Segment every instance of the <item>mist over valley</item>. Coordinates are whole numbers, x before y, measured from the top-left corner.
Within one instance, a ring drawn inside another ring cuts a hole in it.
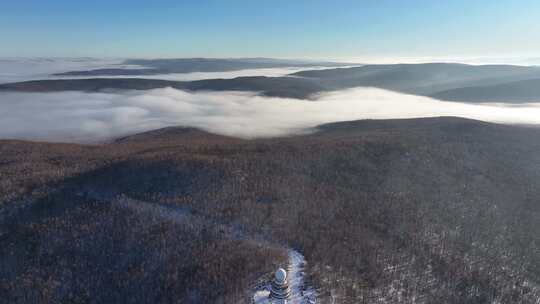
[[[26,0],[1,3],[0,21],[0,304],[112,303],[185,304],[540,304],[540,29],[540,2],[531,0],[479,1],[282,1],[110,1]]]

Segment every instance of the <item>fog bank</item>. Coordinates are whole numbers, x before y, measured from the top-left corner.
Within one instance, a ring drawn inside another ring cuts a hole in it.
[[[310,67],[292,67],[270,68],[245,69],[232,71],[212,72],[200,72],[178,73],[173,73],[150,75],[129,75],[111,76],[107,75],[99,76],[55,76],[49,75],[46,79],[76,79],[99,78],[130,78],[153,79],[157,79],[177,81],[191,81],[209,79],[230,79],[240,77],[262,76],[271,77],[278,77],[306,70],[315,70],[332,69],[336,67],[315,66]],[[354,66],[340,66],[340,68],[349,68]]]
[[[99,78],[133,78],[156,79],[179,81],[190,81],[208,79],[229,79],[238,77],[257,76],[278,77],[306,70],[316,70],[334,68],[323,66],[269,68],[247,69],[233,71],[211,72],[172,73],[151,75],[128,75],[112,76],[108,75],[98,76],[60,76],[52,74],[72,71],[101,69],[106,68],[139,69],[146,67],[122,64],[124,60],[120,59],[80,58],[0,58],[0,83],[6,83],[35,80],[52,79],[76,79]],[[343,68],[351,67],[353,66],[339,66]]]
[[[320,124],[347,120],[405,118],[444,116],[457,116],[494,122],[540,124],[540,103],[516,106],[496,105],[476,105],[439,101],[424,97],[403,94],[372,88],[360,88],[319,95],[318,101],[263,97],[250,93],[226,92],[206,92],[192,93],[169,88],[146,91],[133,91],[121,93],[92,93],[72,92],[50,93],[0,93],[0,138],[84,142],[95,142],[167,126],[186,126],[197,127],[214,133],[245,138],[282,136],[302,133]]]

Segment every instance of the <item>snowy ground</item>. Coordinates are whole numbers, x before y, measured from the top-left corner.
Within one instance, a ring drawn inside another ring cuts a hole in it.
[[[300,253],[290,248],[288,252],[289,256],[289,264],[287,268],[287,275],[289,284],[291,291],[291,297],[287,300],[286,304],[311,304],[316,303],[316,294],[314,289],[306,284],[305,279],[305,274],[304,270],[306,263],[304,256]],[[268,283],[260,285],[256,289],[254,293],[254,304],[266,304],[270,303],[268,299],[270,291],[270,284]]]
[[[270,282],[262,282],[254,288],[253,300],[254,304],[312,304],[316,303],[316,293],[314,288],[305,282],[305,268],[307,263],[304,256],[300,252],[289,248],[288,251],[289,261],[287,267],[287,278],[291,292],[290,299],[283,303],[277,302],[271,303],[268,298],[270,291]],[[116,197],[116,203],[120,206],[140,214],[151,217],[154,222],[160,222],[165,220],[180,223],[185,223],[190,222],[192,225],[205,220],[199,217],[196,221],[189,221],[195,217],[188,209],[177,207],[165,206],[124,197]],[[242,239],[246,237],[245,233],[237,227],[229,227],[230,235],[237,239]],[[87,192],[86,194],[97,199],[110,198],[111,195],[101,193]],[[212,222],[216,225],[222,225],[218,222]]]

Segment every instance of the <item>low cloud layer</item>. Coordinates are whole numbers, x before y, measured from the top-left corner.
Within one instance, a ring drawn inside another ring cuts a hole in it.
[[[361,119],[376,119],[444,116],[457,116],[494,122],[540,124],[540,104],[531,104],[516,106],[494,105],[476,105],[439,101],[428,98],[369,88],[359,88],[321,95],[317,101],[262,97],[250,93],[216,92],[191,93],[169,88],[146,91],[136,91],[121,93],[92,93],[72,92],[50,93],[0,93],[0,138],[81,142],[97,142],[125,135],[168,126],[188,126],[197,127],[215,133],[246,138],[281,136],[301,133],[322,123]]]
[[[179,73],[174,73],[150,75],[130,75],[110,76],[106,75],[102,76],[94,76],[91,78],[133,78],[154,79],[158,79],[178,81],[191,81],[207,79],[230,79],[238,77],[259,76],[274,77],[278,77],[306,70],[318,70],[335,68],[336,67],[314,66],[312,67],[293,67],[271,68],[246,69],[234,71],[212,72],[201,72]],[[78,79],[90,78],[87,76],[52,76],[48,75],[47,79]],[[354,67],[352,66],[341,66],[340,68]]]
[[[128,75],[112,76],[108,75],[96,76],[56,76],[52,74],[78,70],[89,70],[107,68],[139,69],[145,67],[139,66],[123,64],[123,60],[119,59],[77,58],[0,58],[0,83],[7,83],[33,80],[52,79],[75,79],[98,78],[133,78],[160,79],[178,81],[189,81],[207,79],[229,79],[238,77],[253,76],[257,76],[278,77],[305,70],[314,70],[334,68],[322,66],[304,67],[262,68],[254,69],[246,69],[234,71],[214,72],[168,73],[170,74],[144,75]],[[344,68],[353,66],[341,66]]]
[[[141,68],[134,66],[126,65],[122,64],[123,60],[119,59],[84,58],[0,58],[0,83],[16,82],[21,81],[43,79],[50,78],[50,74],[76,70],[80,70],[104,68]]]

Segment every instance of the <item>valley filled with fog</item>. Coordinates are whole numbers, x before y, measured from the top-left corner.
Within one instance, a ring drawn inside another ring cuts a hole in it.
[[[314,92],[309,99],[269,96],[247,89],[228,91],[226,85],[215,92],[211,86],[200,91],[185,90],[167,87],[144,90],[116,89],[105,89],[94,92],[67,89],[55,92],[36,92],[0,91],[0,138],[69,142],[92,143],[110,140],[122,136],[169,126],[195,127],[217,134],[245,138],[286,136],[314,132],[317,125],[334,122],[364,119],[390,119],[447,116],[454,116],[498,123],[534,125],[540,123],[540,97],[535,102],[534,98],[518,104],[512,101],[472,103],[465,101],[443,101],[427,96],[416,95],[400,88],[394,90],[379,88],[375,82],[373,86],[332,87],[330,91]],[[324,78],[326,74],[348,72],[353,66],[341,64],[337,70],[330,65],[325,67],[316,62],[303,67],[293,66],[306,63],[278,63],[279,67],[242,69],[243,65],[217,68],[227,71],[195,71],[202,65],[187,65],[188,72],[184,73],[155,71],[158,74],[134,75],[63,76],[59,75],[74,70],[88,70],[92,73],[108,72],[113,67],[113,73],[129,73],[150,67],[134,65],[125,60],[85,59],[43,59],[6,59],[0,62],[0,81],[7,83],[41,79],[78,79],[85,82],[87,78],[112,79],[157,79],[181,81],[224,79],[249,79],[263,76],[267,79],[279,79],[286,83],[295,79],[304,79],[303,75],[311,73]],[[179,70],[186,69],[186,63],[180,62]],[[215,68],[211,61],[209,70]]]
[[[170,126],[181,126],[201,128],[212,133],[243,138],[272,137],[294,135],[314,131],[316,126],[325,123],[363,119],[385,119],[454,116],[499,123],[532,125],[540,123],[540,103],[514,105],[510,104],[472,104],[441,101],[427,97],[411,95],[373,88],[359,88],[320,94],[316,100],[305,100],[259,96],[253,93],[237,92],[188,92],[170,88],[145,91],[129,91],[118,93],[59,92],[55,93],[0,93],[2,104],[0,108],[0,138],[91,143],[110,140],[118,137]]]
[[[312,1],[308,0],[246,1],[111,1],[27,0],[1,2],[0,9],[0,304],[135,304],[540,304],[540,25],[540,0],[488,1]]]
[[[78,58],[37,58],[29,59],[7,58],[0,58],[0,83],[6,83],[44,79],[85,79],[89,76],[64,76],[55,74],[76,70],[114,68],[135,70],[144,69],[144,66],[125,64],[123,59]],[[177,80],[228,79],[232,78],[250,76],[266,76],[273,77],[282,76],[301,71],[306,70],[306,67],[292,67],[261,68],[245,69],[232,71],[169,73],[150,75],[129,75],[134,78]],[[100,75],[100,77],[115,78],[121,78],[126,76],[118,75]],[[327,69],[330,67],[320,66],[311,66],[308,70],[319,69]],[[350,67],[355,65],[346,65],[343,67]]]
[[[289,272],[290,303],[356,304],[467,303],[539,304],[540,284],[539,198],[540,187],[540,67],[531,65],[474,65],[459,63],[362,64],[261,58],[218,59],[206,58],[152,59],[1,59],[0,65],[0,298],[12,303],[141,303],[266,303],[276,286],[272,275],[280,266]]]

